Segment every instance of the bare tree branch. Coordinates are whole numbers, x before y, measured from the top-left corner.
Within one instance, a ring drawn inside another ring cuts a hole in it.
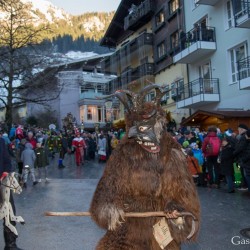
[[[0,65],[0,100],[6,109],[6,116],[5,120],[9,127],[11,126],[12,122],[13,106],[23,104],[28,102],[33,103],[46,104],[46,102],[57,99],[60,94],[62,87],[57,86],[57,82],[54,75],[58,68],[52,68],[43,71],[47,63],[46,58],[46,51],[43,47],[43,37],[51,31],[48,24],[42,22],[34,15],[32,15],[31,5],[18,0],[6,0],[4,1],[0,1],[0,10],[4,17],[0,19],[1,34],[0,37],[0,54],[1,58]],[[51,51],[47,51],[48,55]]]

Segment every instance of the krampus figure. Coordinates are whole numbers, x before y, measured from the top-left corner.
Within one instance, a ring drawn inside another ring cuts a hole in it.
[[[192,177],[188,171],[186,158],[179,145],[166,130],[167,123],[165,113],[160,106],[160,101],[165,92],[156,84],[145,87],[138,94],[127,90],[116,91],[114,95],[123,103],[127,111],[126,116],[126,135],[121,142],[113,152],[107,163],[104,173],[98,184],[94,194],[90,209],[92,219],[101,227],[108,231],[100,241],[96,249],[101,250],[154,250],[167,249],[171,250],[180,249],[181,243],[185,242],[194,241],[197,237],[199,225],[200,213],[200,207],[196,189]],[[156,241],[153,228],[162,218],[158,217],[140,218],[136,218],[124,217],[125,213],[132,212],[152,212],[155,211],[164,211],[169,215],[174,217],[174,219],[166,219],[173,240],[167,246],[163,247]],[[174,213],[189,212],[197,219],[195,229],[193,230],[193,221],[192,217],[181,217],[177,220]],[[150,102],[145,102],[146,97],[151,91],[155,91],[155,99]],[[193,232],[190,237],[191,230]]]

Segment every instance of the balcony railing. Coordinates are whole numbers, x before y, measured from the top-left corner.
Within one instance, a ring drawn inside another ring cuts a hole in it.
[[[100,97],[100,98],[108,94],[105,92],[100,92],[90,91],[86,91],[80,94],[80,98],[81,100],[84,99],[91,99],[96,100],[96,97]]]
[[[141,78],[145,76],[152,75],[153,75],[154,69],[154,64],[152,63],[146,63],[134,68],[129,68],[124,72],[121,74],[121,78],[122,86],[124,87],[128,84],[133,83]]]
[[[117,78],[109,82],[109,91],[111,94],[115,92],[116,90],[121,89],[123,88],[121,80],[121,77],[117,77]]]
[[[123,46],[109,57],[102,61],[101,63],[101,67],[104,73],[117,74],[120,68],[121,65],[122,67],[121,71],[123,71],[125,67],[129,66],[131,63],[131,58],[135,58],[139,60],[144,58],[141,57],[143,56],[147,57],[149,53],[153,53],[153,34],[151,33],[146,33],[146,32],[141,34],[137,37],[128,43]]]
[[[118,70],[118,67],[120,59],[119,60],[120,56],[119,53],[115,52],[111,55],[112,56],[107,57],[103,60],[101,62],[101,69],[103,73],[116,75]]]
[[[124,19],[124,30],[129,30],[127,29],[134,30],[135,30],[144,25],[147,20],[149,20],[150,17],[153,13],[153,7],[154,5],[153,0],[145,0],[139,5],[138,6],[134,5],[133,4],[129,10],[129,14]]]
[[[131,41],[128,45],[130,46],[130,51],[131,53],[135,51],[139,51],[140,49],[144,49],[144,46],[152,46],[153,44],[153,34],[151,33],[144,33],[142,34],[136,38]]]
[[[177,94],[176,98],[177,106],[178,108],[185,107],[191,107],[196,105],[200,105],[202,103],[206,103],[217,102],[220,100],[219,95],[219,79],[215,78],[211,78],[207,79],[203,78],[200,78],[190,82],[179,88],[177,88]]]
[[[234,17],[235,21],[235,25],[236,27],[245,28],[250,28],[250,0],[233,0]]]
[[[216,42],[215,32],[215,28],[213,27],[205,26],[207,27],[200,27],[194,28],[186,33],[184,32],[180,34],[179,42],[177,47],[173,48],[175,54],[187,48],[193,44],[199,41],[214,42]]]
[[[177,46],[176,46],[169,52],[175,55],[173,59],[176,64],[176,62],[183,63],[187,63],[194,62],[194,61],[207,55],[216,50],[216,45],[215,28],[213,27],[207,27],[209,26],[204,27],[196,26],[198,27],[194,28],[186,33],[184,32],[180,33],[179,41],[177,42]]]
[[[237,62],[238,73],[239,87],[241,89],[249,89],[250,87],[250,57],[247,57]]]
[[[200,4],[209,5],[213,6],[219,2],[221,0],[195,0],[195,4]]]

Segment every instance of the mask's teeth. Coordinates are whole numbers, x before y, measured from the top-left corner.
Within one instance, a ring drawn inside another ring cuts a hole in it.
[[[151,150],[156,150],[158,148],[156,147],[151,147]]]

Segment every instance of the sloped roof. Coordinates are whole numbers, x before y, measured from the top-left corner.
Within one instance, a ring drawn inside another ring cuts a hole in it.
[[[143,1],[141,0],[121,0],[121,1],[118,7],[110,24],[105,34],[100,43],[101,46],[105,46],[113,48],[115,48],[118,41],[121,36],[122,38],[127,31],[124,30],[124,18],[128,15],[128,11],[131,7],[132,4],[138,5]]]
[[[250,118],[250,110],[245,111],[243,110],[231,110],[215,111],[211,111],[199,110],[181,122],[181,125],[187,125],[185,126],[194,125],[194,122],[192,122],[193,118],[195,121],[195,123],[201,123],[209,117],[213,116],[221,119],[230,118]]]

